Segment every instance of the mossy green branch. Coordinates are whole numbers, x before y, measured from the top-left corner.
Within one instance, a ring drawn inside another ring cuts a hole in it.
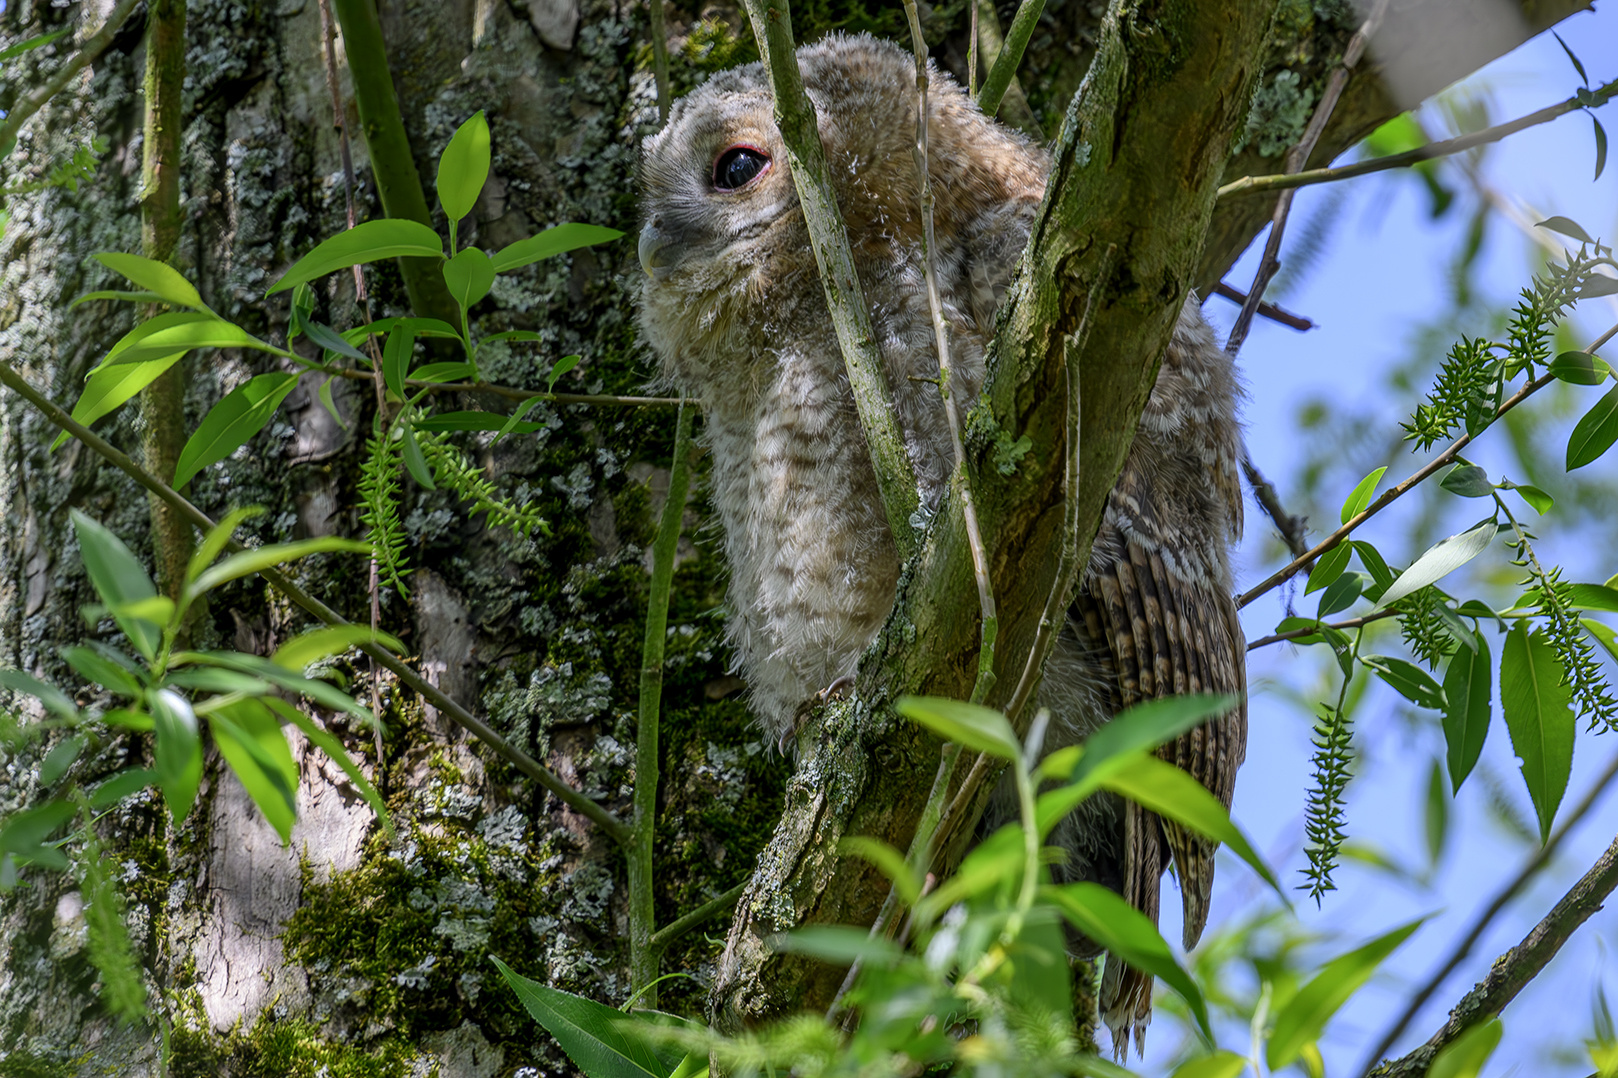
[[[122,0],[108,15],[100,28],[84,42],[80,50],[58,68],[37,91],[15,102],[0,125],[0,156],[9,155],[9,149],[18,136],[23,125],[82,71],[100,57],[139,5],[142,0]]]
[[[1022,0],[1001,46],[995,50],[991,67],[977,98],[980,109],[987,115],[994,116],[999,110],[1002,99],[1014,78],[1030,39],[1044,8],[1044,0]]]
[[[863,292],[854,264],[847,234],[831,182],[814,106],[807,96],[797,64],[788,0],[746,0],[746,9],[774,90],[775,114],[810,237],[830,313],[837,335],[875,469],[886,516],[902,560],[908,560],[918,545],[912,519],[920,505],[917,486],[896,417]]]
[[[384,212],[390,217],[410,219],[432,228],[433,221],[407,137],[391,75],[381,25],[373,0],[333,0],[333,6],[342,34],[360,120]],[[454,325],[460,324],[460,314],[441,276],[441,261],[425,258],[400,258],[399,263],[412,307],[419,316],[436,318]]]

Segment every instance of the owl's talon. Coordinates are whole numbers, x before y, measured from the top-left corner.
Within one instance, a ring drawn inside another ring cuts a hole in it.
[[[841,700],[847,697],[847,690],[853,687],[855,679],[852,674],[846,674],[839,677],[817,693],[816,701],[821,705],[835,700]]]

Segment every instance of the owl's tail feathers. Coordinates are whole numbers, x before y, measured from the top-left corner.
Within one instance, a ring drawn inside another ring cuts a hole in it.
[[[1218,844],[1167,820],[1160,820],[1165,839],[1173,858],[1182,896],[1183,920],[1182,946],[1188,951],[1196,946],[1207,923],[1214,873],[1214,862]]]
[[[1121,1063],[1125,1060],[1132,1038],[1138,1057],[1143,1056],[1145,1031],[1152,1018],[1151,995],[1154,978],[1126,964],[1114,954],[1109,953],[1106,958],[1099,997],[1099,1007],[1102,1018],[1109,1030],[1115,1059]]]

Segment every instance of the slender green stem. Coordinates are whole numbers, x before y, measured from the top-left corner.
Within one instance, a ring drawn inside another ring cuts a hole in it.
[[[0,125],[0,155],[9,154],[9,148],[17,137],[22,126],[86,67],[93,63],[106,49],[127,20],[140,4],[141,0],[122,0],[107,17],[98,31],[86,40],[78,52],[54,72],[38,91],[14,103]]]
[[[434,226],[402,120],[377,11],[372,0],[333,0],[333,7],[342,35],[361,125],[384,212],[390,217],[410,219],[430,227]],[[412,308],[421,316],[434,317],[453,324],[456,307],[441,274],[441,260],[423,257],[398,259]]]
[[[511,743],[381,645],[363,642],[359,647],[413,691],[575,811],[600,827],[612,840],[627,848],[631,830],[622,821]],[[18,393],[51,421],[167,503],[197,528],[207,533],[216,523],[171,487],[144,470],[137,462],[77,421],[33,387],[10,365],[0,360],[0,383]],[[340,626],[351,623],[275,569],[263,569],[258,574],[286,598],[327,625]],[[226,543],[229,551],[236,554],[248,548],[233,538]]]
[[[1011,26],[977,97],[978,106],[987,115],[995,115],[1020,63],[1027,46],[1044,8],[1044,0],[1022,0]]]
[[[804,88],[793,41],[788,0],[744,0],[773,88],[777,121],[812,244],[828,306],[847,369],[881,493],[885,513],[901,560],[908,560],[919,546],[913,519],[920,505],[916,481],[894,410],[867,303],[858,276],[821,141],[815,110]]]
[[[663,0],[650,0],[650,24],[660,125],[666,125],[670,115],[671,99],[669,63]]]
[[[682,936],[733,907],[748,885],[744,882],[735,886],[678,918],[652,934],[648,944],[656,952],[661,952]]]
[[[633,799],[632,839],[627,850],[629,890],[630,972],[632,988],[644,994],[647,1006],[655,1007],[659,949],[654,943],[653,866],[659,762],[659,731],[668,610],[674,568],[689,483],[690,446],[695,406],[682,403],[676,422],[676,437],[667,496],[653,550],[653,563],[640,677],[636,765]]]

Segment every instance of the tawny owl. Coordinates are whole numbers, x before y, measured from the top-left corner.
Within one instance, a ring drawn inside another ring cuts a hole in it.
[[[730,574],[730,633],[758,720],[777,737],[789,733],[801,703],[852,671],[892,608],[900,567],[778,131],[767,74],[758,63],[718,74],[674,105],[668,125],[644,145],[641,325],[669,383],[702,400]],[[1226,552],[1241,523],[1235,383],[1231,366],[1191,303],[1182,314],[1038,698],[1057,718],[1046,748],[1079,740],[1117,711],[1142,698],[1196,691],[1242,692],[1245,672]],[[938,506],[953,464],[921,258],[919,193],[912,151],[917,94],[911,54],[868,36],[833,36],[798,52],[911,461],[926,505]],[[983,115],[947,75],[932,71],[928,121],[940,284],[959,392],[970,402],[980,389],[996,303],[1015,271],[1046,181],[1049,161],[1039,148]],[[1156,919],[1161,876],[1172,856],[1183,891],[1185,944],[1194,945],[1205,925],[1214,847],[1116,800],[1095,799],[1052,838],[1068,851],[1067,878],[1099,880]],[[1245,710],[1237,710],[1161,750],[1229,804],[1245,745]],[[1109,959],[1101,1002],[1117,1048],[1140,1036],[1150,1015],[1150,980]]]

